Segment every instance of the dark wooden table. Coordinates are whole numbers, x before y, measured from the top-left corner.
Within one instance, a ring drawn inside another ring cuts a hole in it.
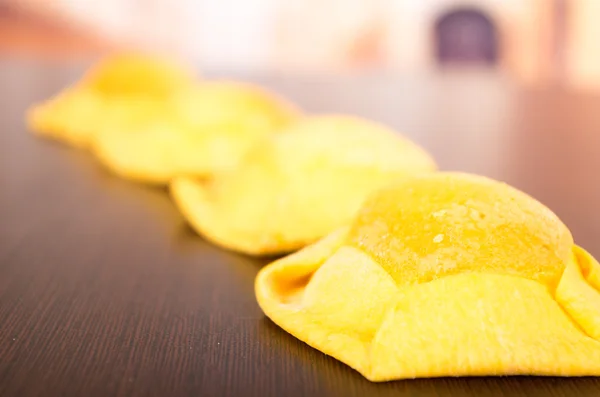
[[[23,126],[23,111],[34,101],[42,99],[76,78],[84,65],[66,67],[0,60],[0,354],[0,397],[27,396],[327,396],[600,396],[600,380],[521,377],[417,380],[372,384],[344,365],[291,337],[264,317],[254,299],[253,279],[264,262],[218,249],[192,233],[163,190],[134,184],[107,175],[88,154],[30,136]],[[600,251],[600,97],[552,90],[527,90],[513,85],[500,75],[480,73],[396,77],[384,74],[365,76],[245,76],[251,80],[280,91],[312,112],[349,112],[382,121],[406,133],[431,151],[444,169],[472,171],[508,181],[549,205],[569,226],[578,242],[599,257]]]

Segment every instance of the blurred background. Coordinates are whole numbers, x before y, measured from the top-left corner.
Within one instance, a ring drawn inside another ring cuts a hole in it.
[[[410,73],[438,69],[487,69],[506,75],[522,84],[538,86],[558,86],[581,90],[599,90],[600,83],[600,1],[596,0],[102,0],[0,0],[0,47],[3,52],[26,57],[39,56],[67,59],[97,55],[124,48],[140,48],[184,57],[206,69],[241,71],[275,71],[313,73],[342,73],[370,70]]]

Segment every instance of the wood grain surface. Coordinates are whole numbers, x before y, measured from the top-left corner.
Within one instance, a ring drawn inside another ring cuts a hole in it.
[[[45,98],[76,78],[85,65],[57,66],[5,60],[0,61],[0,350],[0,396],[161,396],[600,396],[600,380],[592,378],[569,379],[525,377],[414,380],[372,384],[346,366],[295,339],[264,318],[254,299],[253,280],[265,260],[256,260],[216,248],[194,234],[176,210],[165,191],[120,180],[106,173],[88,154],[30,136],[24,127],[23,112],[32,102]],[[497,74],[474,73],[397,77],[387,75],[351,76],[237,76],[272,87],[312,112],[347,112],[369,117],[395,127],[430,150],[444,169],[478,172],[514,184],[548,205],[569,225],[578,243],[600,257],[600,97],[557,91],[530,91],[515,86]]]

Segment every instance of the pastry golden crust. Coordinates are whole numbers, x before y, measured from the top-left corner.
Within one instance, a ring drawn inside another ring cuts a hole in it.
[[[393,180],[414,173],[434,171],[436,167],[430,156],[415,144],[379,124],[353,117],[332,115],[310,117],[277,134],[258,142],[236,169],[205,182],[179,177],[170,186],[175,201],[192,226],[209,240],[227,248],[255,255],[275,254],[292,251],[311,243],[348,222],[369,193]]]
[[[283,99],[250,84],[216,81],[202,83],[175,95],[159,109],[149,110],[145,119],[141,119],[135,124],[120,128],[114,125],[109,128],[103,128],[93,139],[92,150],[106,167],[122,177],[150,183],[166,184],[175,176],[206,177],[235,166],[239,160],[256,141],[295,121],[299,116],[299,111]],[[141,107],[145,112],[149,107]]]
[[[574,244],[569,230],[550,210],[532,198],[504,184],[481,177],[457,173],[436,173],[407,178],[370,195],[350,226],[340,229],[319,242],[263,268],[257,277],[255,287],[257,299],[265,314],[281,327],[308,344],[344,362],[372,381],[422,377],[500,375],[600,376],[600,266],[590,255]]]

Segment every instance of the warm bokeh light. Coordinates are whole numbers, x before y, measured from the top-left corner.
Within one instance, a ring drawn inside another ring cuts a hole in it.
[[[439,66],[479,66],[498,69],[523,84],[570,86],[576,88],[600,88],[600,57],[597,48],[599,4],[596,0],[432,0],[428,1],[406,0],[220,0],[156,0],[152,1],[112,0],[93,2],[82,0],[7,0],[2,8],[17,8],[23,13],[74,28],[69,37],[81,39],[84,32],[107,46],[95,46],[101,50],[112,47],[136,47],[174,54],[187,58],[209,69],[332,72],[381,69],[407,73],[418,73],[435,69]],[[0,29],[1,44],[15,43]],[[82,50],[82,45],[70,43],[69,48]]]

